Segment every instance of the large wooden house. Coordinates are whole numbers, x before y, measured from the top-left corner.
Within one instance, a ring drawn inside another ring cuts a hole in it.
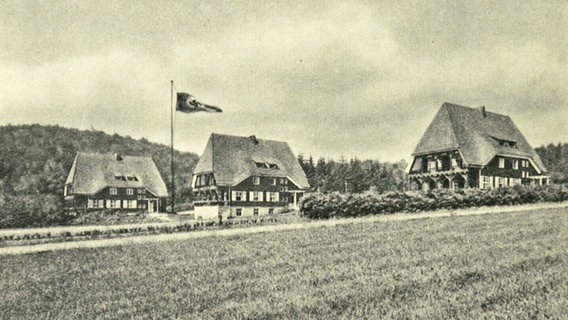
[[[296,207],[304,192],[309,186],[306,176],[289,146],[286,142],[259,139],[254,136],[246,137],[216,134],[212,134],[194,170],[192,185],[194,193],[195,216],[199,218],[208,219],[271,214],[288,207]]]
[[[415,189],[427,190],[437,188],[480,188],[484,189],[523,184],[549,184],[549,177],[544,164],[509,116],[487,111],[485,107],[473,108],[448,103],[444,103],[441,107],[414,150],[409,168],[409,176],[411,184]]]
[[[133,211],[164,212],[168,193],[166,186],[159,173],[154,161],[150,157],[130,156],[123,156],[116,154],[105,154],[77,153],[64,187],[65,204],[67,208],[75,210],[86,210],[117,209]]]

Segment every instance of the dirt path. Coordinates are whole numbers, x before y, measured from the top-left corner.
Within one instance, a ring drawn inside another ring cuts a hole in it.
[[[8,255],[34,253],[61,250],[83,248],[91,248],[148,243],[153,242],[176,241],[209,237],[222,237],[270,232],[326,227],[348,224],[411,220],[418,219],[435,218],[455,216],[466,216],[496,213],[519,212],[537,210],[563,208],[568,208],[568,202],[560,203],[546,203],[515,206],[487,207],[455,210],[456,211],[440,211],[411,214],[406,213],[382,216],[371,216],[358,218],[344,219],[338,219],[300,223],[253,227],[229,229],[195,231],[166,234],[139,236],[134,236],[126,238],[122,238],[76,241],[70,242],[41,244],[25,246],[17,246],[0,248],[0,255]]]

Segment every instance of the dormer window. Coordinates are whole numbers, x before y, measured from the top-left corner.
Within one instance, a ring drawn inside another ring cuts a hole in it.
[[[259,185],[260,183],[260,177],[253,177],[252,180],[253,180],[253,184],[255,185]]]
[[[138,181],[138,178],[135,176],[128,176],[126,177],[127,181]]]
[[[258,168],[271,169],[279,169],[278,165],[273,163],[263,162],[255,162],[255,166]]]
[[[507,140],[494,137],[491,137],[498,145],[503,147],[510,148],[517,148],[517,142],[512,140]]]

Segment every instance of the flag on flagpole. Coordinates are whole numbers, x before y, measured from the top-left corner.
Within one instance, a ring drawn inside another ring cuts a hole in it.
[[[187,93],[181,92],[177,92],[177,98],[176,111],[180,111],[186,113],[192,113],[201,111],[208,112],[216,112],[218,113],[223,111],[218,107],[205,104],[198,101],[196,99],[193,95]]]

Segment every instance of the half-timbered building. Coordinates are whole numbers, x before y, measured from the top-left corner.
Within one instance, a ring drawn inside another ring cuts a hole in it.
[[[259,139],[254,136],[247,137],[217,134],[212,134],[194,170],[192,185],[194,194],[195,217],[199,218],[208,219],[272,214],[289,207],[296,207],[309,185],[305,174],[287,142]]]
[[[441,107],[414,150],[409,167],[409,178],[412,186],[416,189],[427,190],[437,188],[480,188],[484,189],[522,184],[537,184],[541,185],[549,183],[549,176],[542,161],[509,116],[487,111],[485,107],[474,108],[448,103],[444,103]]]
[[[111,209],[133,211],[164,212],[165,208],[168,192],[165,184],[152,158],[137,156],[125,156],[113,154],[78,153],[75,158],[64,187],[65,204],[68,209],[79,210],[90,210]]]

